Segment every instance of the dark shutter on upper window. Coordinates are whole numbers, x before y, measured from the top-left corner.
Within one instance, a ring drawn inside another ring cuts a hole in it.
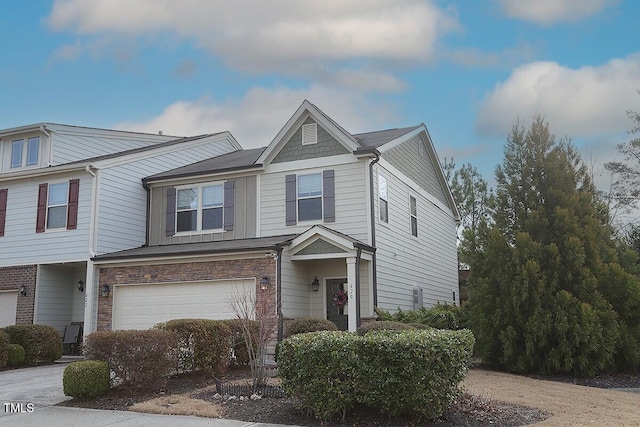
[[[69,181],[68,209],[67,221],[67,225],[66,227],[69,231],[77,228],[78,205],[79,195],[79,179],[74,179]]]
[[[168,188],[166,192],[166,227],[165,231],[167,236],[172,236],[175,232],[175,226],[176,204],[176,188]]]
[[[335,187],[334,170],[324,170],[323,173],[323,200],[324,222],[335,222]]]
[[[292,174],[285,177],[286,193],[286,225],[288,226],[297,225],[297,213],[296,208],[297,198],[296,179],[296,175]]]
[[[2,189],[0,192],[0,237],[4,236],[5,224],[6,215],[7,207],[8,189]]]
[[[37,208],[36,233],[41,233],[45,231],[46,227],[46,214],[47,202],[48,184],[44,183],[39,185]]]
[[[229,231],[233,230],[234,226],[234,195],[235,179],[228,179],[224,184],[224,230]]]

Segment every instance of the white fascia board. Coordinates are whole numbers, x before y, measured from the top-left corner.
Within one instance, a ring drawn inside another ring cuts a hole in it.
[[[46,168],[40,168],[0,174],[0,182],[5,182],[43,176],[48,176],[73,172],[87,171],[87,168],[95,169],[93,163],[89,162],[85,162],[81,163],[76,163],[50,167]]]
[[[446,195],[448,199],[456,221],[460,221],[460,215],[454,198],[441,165],[438,155],[436,151],[432,140],[428,131],[425,126],[425,131],[423,135],[423,142],[425,142],[430,153],[430,154],[434,160],[437,167],[438,173],[442,186],[446,189]]]
[[[332,232],[326,228],[317,226],[313,226],[293,239],[289,247],[289,252],[295,252],[302,249],[320,238],[320,237],[332,244],[348,251],[353,250],[354,244],[352,241]]]
[[[412,131],[411,131],[378,147],[378,152],[383,153],[397,146],[419,134],[422,132],[426,132],[426,126],[423,124]]]
[[[63,134],[74,135],[99,136],[115,138],[114,137],[154,142],[158,143],[170,141],[182,138],[182,136],[164,135],[139,132],[120,130],[116,130],[69,125],[48,123],[43,123],[45,129]]]
[[[6,136],[21,134],[29,132],[41,131],[40,130],[42,126],[46,125],[46,123],[39,123],[35,124],[17,127],[4,129],[0,130],[0,139]]]
[[[362,160],[356,158],[351,154],[343,154],[340,155],[316,158],[278,163],[264,164],[263,167],[266,173],[297,171],[301,171],[306,169],[319,168],[324,168],[352,163],[356,163]]]
[[[232,178],[236,178],[259,175],[264,170],[262,166],[257,166],[251,168],[217,173],[195,174],[187,176],[172,178],[168,178],[150,181],[147,183],[149,187],[158,187],[168,185],[177,185],[206,182],[209,182],[213,180],[222,180]]]
[[[164,265],[170,263],[175,264],[179,264],[195,262],[202,262],[231,260],[254,259],[265,258],[265,249],[258,250],[239,251],[215,254],[184,254],[165,256],[155,256],[141,257],[126,259],[118,259],[104,260],[92,259],[93,263],[97,266],[114,267],[141,266],[150,265]]]
[[[294,261],[319,260],[334,259],[342,259],[351,258],[356,256],[356,251],[351,251],[347,253],[334,253],[320,254],[298,255],[291,255],[291,260]]]

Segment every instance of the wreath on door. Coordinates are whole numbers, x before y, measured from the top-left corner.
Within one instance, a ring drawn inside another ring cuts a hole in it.
[[[348,301],[348,297],[344,290],[338,290],[333,296],[333,304],[340,308],[344,308]]]

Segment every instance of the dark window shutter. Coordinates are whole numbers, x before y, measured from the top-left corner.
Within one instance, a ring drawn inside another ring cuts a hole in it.
[[[37,210],[36,233],[41,233],[45,231],[46,227],[46,214],[47,202],[48,184],[44,183],[39,185]]]
[[[4,236],[5,227],[5,223],[7,207],[8,189],[2,189],[0,192],[0,237]]]
[[[235,179],[230,179],[225,182],[224,187],[224,230],[229,231],[233,230],[234,226],[234,193]]]
[[[79,179],[74,179],[69,181],[68,209],[67,222],[67,229],[72,230],[77,228],[78,205],[79,195]]]
[[[290,175],[286,175],[285,179],[286,191],[286,225],[288,226],[297,225],[297,217],[296,204],[297,200],[296,177],[295,173]]]
[[[168,188],[166,194],[167,195],[166,200],[166,235],[169,236],[175,234],[175,226],[176,204],[176,188]]]
[[[325,170],[323,173],[323,208],[324,222],[335,222],[335,187],[334,170]]]

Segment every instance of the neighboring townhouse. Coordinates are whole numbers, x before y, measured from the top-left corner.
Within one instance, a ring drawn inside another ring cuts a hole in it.
[[[279,319],[279,339],[287,319],[305,317],[329,318],[344,330],[355,330],[361,323],[375,318],[374,307],[409,310],[438,303],[458,304],[459,293],[457,273],[456,222],[460,219],[425,125],[352,135],[308,101],[304,102],[266,148],[235,151],[186,166],[147,176],[142,184],[149,190],[148,242],[139,248],[101,255],[92,260],[100,268],[98,315],[98,330],[148,328],[161,321],[182,317],[235,318],[232,302],[247,296],[264,306],[272,307],[272,314]]]
[[[97,271],[91,260],[92,256],[141,246],[147,241],[146,230],[148,193],[141,184],[143,177],[240,149],[239,145],[228,132],[187,138],[108,130],[44,123],[29,126],[0,130],[0,325],[39,323],[54,326],[62,335],[66,326],[74,322],[89,332],[96,329],[97,285]]]

